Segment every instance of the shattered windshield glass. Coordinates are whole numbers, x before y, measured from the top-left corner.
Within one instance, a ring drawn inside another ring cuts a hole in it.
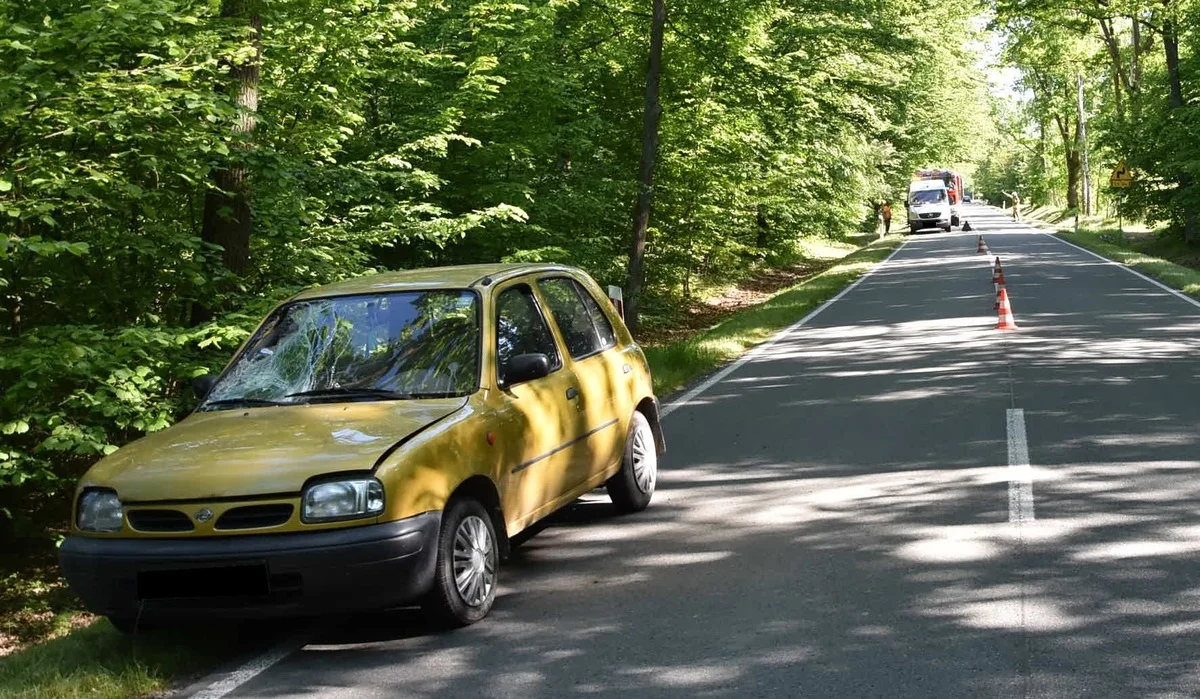
[[[280,404],[319,400],[375,400],[457,396],[471,393],[478,388],[480,333],[476,294],[468,291],[427,291],[321,298],[292,303],[274,312],[205,399],[202,409]]]

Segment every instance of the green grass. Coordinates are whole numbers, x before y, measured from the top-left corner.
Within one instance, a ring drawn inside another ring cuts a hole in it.
[[[9,699],[69,699],[86,697],[90,699],[123,699],[159,693],[166,689],[172,680],[205,670],[228,656],[230,647],[237,644],[236,638],[207,630],[197,639],[195,634],[178,631],[155,633],[133,638],[122,635],[102,619],[67,635],[37,644],[0,658],[0,696]]]
[[[665,396],[680,389],[692,381],[717,369],[801,318],[844,288],[888,255],[902,240],[902,236],[894,235],[873,243],[845,257],[828,269],[776,295],[761,305],[736,314],[707,330],[689,339],[645,350],[653,375],[655,391],[659,396]]]
[[[1080,233],[1059,232],[1058,236],[1065,240],[1090,250],[1119,263],[1132,268],[1173,288],[1180,290],[1193,297],[1200,299],[1200,269],[1182,265],[1122,244],[1125,239],[1115,229],[1103,230],[1082,229]],[[1189,253],[1195,258],[1197,250],[1184,247],[1182,243],[1154,240],[1145,243],[1147,249],[1185,259]],[[1197,265],[1200,266],[1200,259],[1196,259]]]

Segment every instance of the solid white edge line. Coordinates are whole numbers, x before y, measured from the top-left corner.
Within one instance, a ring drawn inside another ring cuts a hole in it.
[[[1172,288],[1126,265],[1063,239],[1053,233],[1042,231],[1036,231],[1044,235],[1046,235],[1061,243],[1086,253],[1108,264],[1124,270],[1200,309],[1200,302],[1177,289]]]
[[[191,694],[186,696],[190,699],[221,699],[307,644],[312,629],[283,641],[238,667],[224,676],[210,683]]]
[[[1026,429],[1023,409],[1007,409],[1006,415],[1007,431],[1009,494],[1009,522],[1031,522],[1035,520],[1032,486],[1032,469],[1030,463],[1026,433]]]
[[[847,294],[877,271],[889,263],[911,240],[906,239],[885,258],[863,274],[847,287],[796,322],[782,330],[767,340],[749,350],[739,358],[684,394],[680,398],[661,408],[660,417],[664,418],[677,409],[686,406],[697,397],[741,367],[753,360],[789,334],[803,326]]]

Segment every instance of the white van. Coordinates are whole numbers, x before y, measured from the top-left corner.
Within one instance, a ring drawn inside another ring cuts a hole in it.
[[[951,230],[954,214],[950,202],[949,191],[942,180],[929,179],[910,182],[906,203],[908,211],[908,222],[911,232],[915,233],[926,228],[940,228],[947,233]]]

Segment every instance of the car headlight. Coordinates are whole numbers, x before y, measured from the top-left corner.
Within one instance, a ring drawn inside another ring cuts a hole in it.
[[[316,483],[308,487],[303,494],[302,521],[309,523],[326,522],[372,516],[382,513],[384,506],[384,493],[382,484],[374,478],[362,477]]]
[[[80,497],[77,509],[77,525],[80,530],[95,532],[116,532],[121,530],[123,526],[123,510],[122,505],[116,493],[109,490],[87,490]]]

